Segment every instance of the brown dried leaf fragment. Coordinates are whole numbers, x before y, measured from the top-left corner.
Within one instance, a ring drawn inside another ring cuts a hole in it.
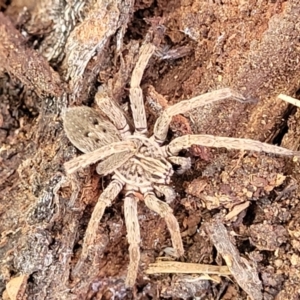
[[[63,90],[61,81],[59,76],[49,65],[45,58],[44,58],[35,51],[25,46],[25,39],[15,28],[9,19],[4,16],[3,13],[0,13],[0,38],[1,42],[0,47],[0,60],[3,67],[8,73],[16,77],[25,85],[35,90],[36,93],[40,96],[47,94],[58,96],[62,95]]]
[[[206,224],[206,230],[212,242],[218,251],[224,259],[231,273],[234,277],[236,281],[239,285],[249,296],[252,299],[258,300],[263,298],[261,290],[262,290],[262,284],[258,276],[256,268],[252,265],[245,259],[241,257],[237,249],[230,240],[228,233],[224,225],[218,220],[215,220],[211,222]]]

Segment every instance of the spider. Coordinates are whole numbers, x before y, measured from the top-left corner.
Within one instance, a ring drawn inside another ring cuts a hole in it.
[[[213,136],[209,135],[187,135],[175,138],[168,145],[164,145],[170,123],[173,116],[184,113],[190,110],[219,100],[232,99],[242,102],[248,102],[244,97],[228,88],[218,90],[187,100],[182,101],[165,109],[156,121],[152,136],[147,137],[147,125],[142,92],[140,84],[144,70],[155,49],[154,45],[146,42],[140,49],[138,61],[133,71],[131,80],[130,95],[131,110],[133,115],[134,132],[131,131],[123,112],[108,96],[105,92],[100,90],[95,97],[96,102],[102,114],[89,107],[83,106],[66,109],[63,118],[63,123],[66,134],[72,144],[85,154],[71,160],[65,164],[66,172],[70,174],[93,163],[98,163],[96,170],[99,175],[113,174],[112,180],[99,197],[88,225],[83,243],[81,257],[78,263],[85,261],[94,244],[97,226],[103,215],[106,207],[110,206],[119,193],[123,190],[125,195],[124,200],[124,212],[129,248],[129,265],[125,282],[126,286],[131,287],[135,284],[139,265],[140,255],[139,245],[140,241],[140,231],[137,212],[138,195],[142,194],[147,207],[165,219],[171,237],[175,257],[183,256],[184,250],[179,225],[168,203],[175,199],[175,192],[169,185],[174,172],[173,165],[180,166],[178,171],[181,173],[190,168],[191,163],[189,158],[178,156],[180,150],[188,148],[194,144],[210,147],[224,147],[228,149],[237,149],[257,151],[263,151],[276,154],[300,156],[298,152],[253,140]],[[165,196],[165,202],[158,199],[161,194]]]

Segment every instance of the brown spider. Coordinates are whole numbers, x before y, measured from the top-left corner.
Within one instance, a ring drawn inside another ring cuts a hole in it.
[[[299,152],[297,152],[249,139],[244,139],[210,136],[212,135],[187,135],[176,138],[167,145],[163,145],[173,116],[184,113],[190,110],[213,102],[230,98],[243,102],[247,102],[245,98],[228,88],[219,90],[182,101],[165,109],[155,123],[154,132],[151,137],[147,137],[147,125],[142,92],[140,84],[143,73],[150,58],[155,50],[155,46],[150,43],[146,43],[141,47],[138,61],[132,75],[130,93],[130,99],[135,131],[131,132],[123,112],[103,91],[96,94],[96,101],[101,111],[108,119],[104,117],[91,108],[83,106],[67,109],[63,117],[64,129],[72,144],[85,153],[65,164],[66,172],[70,174],[81,168],[97,162],[97,174],[102,175],[113,174],[112,180],[100,196],[92,214],[84,239],[81,257],[78,264],[84,262],[88,256],[96,238],[96,229],[106,207],[111,205],[113,201],[122,190],[125,192],[124,205],[125,220],[128,236],[130,259],[126,281],[126,286],[132,287],[135,283],[140,259],[140,231],[137,212],[137,193],[143,194],[145,205],[164,218],[170,233],[175,255],[179,256],[183,255],[184,251],[178,223],[167,203],[173,200],[175,196],[175,192],[169,185],[173,171],[172,164],[180,165],[182,171],[191,167],[189,158],[179,157],[178,153],[194,144],[210,147],[224,147],[228,149],[237,149],[257,151],[263,151],[276,154],[300,156]],[[160,200],[155,196],[161,194],[165,195],[166,203]]]

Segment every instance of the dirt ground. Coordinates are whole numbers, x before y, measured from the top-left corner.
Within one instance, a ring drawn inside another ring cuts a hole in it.
[[[253,293],[243,287],[237,272],[231,275],[185,274],[174,273],[146,275],[148,266],[162,256],[167,256],[171,241],[164,220],[148,210],[142,202],[138,207],[141,232],[141,258],[137,281],[134,289],[126,289],[124,284],[128,263],[128,246],[124,221],[122,197],[118,197],[112,206],[107,209],[99,225],[98,243],[95,247],[95,257],[80,274],[73,271],[80,254],[83,237],[98,196],[111,179],[98,177],[94,165],[67,177],[62,164],[81,153],[69,142],[63,130],[61,114],[66,107],[77,105],[95,106],[94,95],[100,85],[110,86],[112,96],[130,116],[128,92],[131,73],[136,61],[140,45],[151,32],[158,50],[150,61],[143,77],[142,86],[145,96],[151,88],[167,100],[167,105],[225,87],[232,87],[252,102],[246,105],[229,99],[194,110],[188,114],[173,119],[168,140],[187,133],[199,133],[219,136],[250,138],[298,151],[300,114],[295,107],[278,99],[277,95],[281,93],[298,98],[300,82],[300,1],[181,0],[134,1],[124,0],[88,1],[78,0],[61,1],[0,0],[0,259],[0,292],[5,299],[300,299],[300,246],[299,159],[269,154],[194,146],[180,154],[192,159],[192,168],[183,175],[174,175],[172,185],[178,195],[171,206],[179,223],[186,254],[176,261],[230,267],[233,260],[251,270],[253,278],[244,278]],[[222,237],[232,244],[236,256],[228,259],[219,247]],[[150,134],[158,115],[145,97]],[[215,224],[225,232],[218,237]]]

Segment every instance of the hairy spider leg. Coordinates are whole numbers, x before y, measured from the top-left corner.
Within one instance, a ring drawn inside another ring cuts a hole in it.
[[[139,52],[139,56],[138,61],[133,71],[130,84],[130,97],[131,107],[135,128],[135,134],[139,134],[146,135],[148,130],[147,127],[147,123],[145,110],[142,90],[140,86],[141,80],[145,69],[147,65],[149,60],[153,54],[156,48],[152,43],[147,43],[142,45]]]
[[[137,275],[139,265],[140,257],[140,251],[139,247],[140,241],[140,228],[138,219],[137,204],[138,199],[132,194],[130,194],[125,197],[124,202],[124,211],[125,221],[127,232],[127,237],[129,245],[129,263],[126,280],[125,281],[125,285],[128,287],[132,287],[135,283]]]
[[[189,100],[184,100],[174,105],[168,107],[164,110],[155,123],[154,128],[154,133],[153,138],[157,143],[161,144],[165,141],[169,127],[172,117],[179,114],[183,114],[193,109],[222,100],[233,99],[237,101],[245,103],[251,101],[246,99],[241,95],[229,88],[222,89],[211,92],[201,95],[195,97]]]
[[[112,204],[112,202],[122,190],[124,185],[123,183],[116,179],[115,178],[104,190],[99,197],[97,202],[95,206],[84,237],[82,248],[82,252],[80,257],[74,269],[73,275],[80,271],[82,266],[89,255],[90,250],[97,246],[96,239],[97,235],[97,231],[98,225],[103,216],[105,209]]]
[[[166,152],[172,155],[177,155],[182,149],[186,149],[190,147],[194,144],[209,147],[222,148],[242,150],[271,153],[274,154],[290,156],[300,156],[300,152],[291,150],[281,147],[273,145],[250,139],[233,138],[225,137],[221,137],[209,135],[184,135],[186,136],[179,137],[171,141],[169,145],[165,146]]]

